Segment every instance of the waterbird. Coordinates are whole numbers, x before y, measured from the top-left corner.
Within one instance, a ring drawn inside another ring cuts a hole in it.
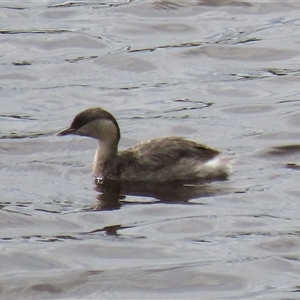
[[[98,146],[94,157],[93,166],[93,172],[94,178],[98,183],[105,180],[135,182],[155,182],[159,183],[182,182],[189,182],[201,180],[215,180],[226,179],[231,172],[231,160],[224,154],[219,151],[202,144],[180,137],[168,137],[155,139],[143,142],[129,148],[124,151],[118,152],[118,146],[121,135],[119,126],[114,116],[107,111],[99,107],[93,107],[85,110],[76,115],[69,127],[57,133],[58,136],[75,135],[90,137],[98,140]]]

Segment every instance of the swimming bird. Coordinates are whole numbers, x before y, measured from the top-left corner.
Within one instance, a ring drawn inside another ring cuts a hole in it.
[[[179,137],[170,137],[155,139],[138,144],[122,152],[118,152],[118,146],[120,138],[120,128],[114,116],[102,108],[97,107],[90,108],[76,115],[73,121],[69,127],[57,133],[58,136],[75,135],[90,137],[98,140],[98,145],[94,159],[93,166],[93,174],[95,179],[99,180],[128,181],[158,182],[174,182],[179,181],[188,182],[206,179],[213,180],[222,179],[226,179],[230,172],[231,168],[229,158],[220,152],[205,145]]]

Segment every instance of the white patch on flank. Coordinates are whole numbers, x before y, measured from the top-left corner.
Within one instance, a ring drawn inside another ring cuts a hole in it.
[[[225,155],[223,154],[222,154],[217,155],[217,156],[205,163],[197,166],[198,172],[202,174],[203,177],[208,176],[220,176],[229,175],[232,171],[232,160]]]

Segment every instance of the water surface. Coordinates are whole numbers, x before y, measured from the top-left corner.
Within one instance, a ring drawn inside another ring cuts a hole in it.
[[[299,202],[300,136],[299,55],[299,3],[294,1],[140,1],[64,1],[2,1],[0,5],[1,74],[0,95],[0,172],[2,185],[0,219],[0,298],[5,299],[232,299],[298,299],[300,277]],[[122,132],[121,149],[150,138],[178,135],[211,145],[235,159],[234,172],[228,181],[202,184],[198,186],[172,187],[155,190],[151,187],[131,187],[120,194],[94,186],[91,175],[91,165],[96,145],[95,141],[78,137],[58,138],[55,133],[69,125],[75,114],[91,106],[101,106],[117,116]]]

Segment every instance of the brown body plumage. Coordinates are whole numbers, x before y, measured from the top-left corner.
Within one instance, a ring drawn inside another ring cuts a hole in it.
[[[179,181],[192,181],[202,179],[214,179],[225,178],[229,175],[230,169],[229,159],[227,158],[218,151],[201,144],[178,137],[170,137],[152,140],[138,144],[122,152],[118,152],[118,145],[120,138],[120,130],[117,122],[111,114],[100,108],[91,108],[78,114],[74,119],[70,127],[58,133],[58,135],[67,135],[72,134],[86,136],[94,138],[98,140],[98,147],[94,158],[93,171],[95,177],[107,180],[136,181],[168,182]]]

